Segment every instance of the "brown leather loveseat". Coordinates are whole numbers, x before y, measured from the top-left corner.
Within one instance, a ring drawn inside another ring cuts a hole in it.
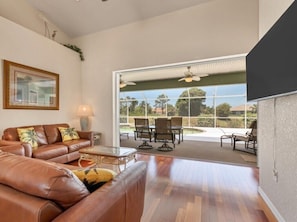
[[[67,169],[70,165],[55,163],[33,158],[30,158],[0,151],[0,208],[1,222],[11,222],[15,221],[22,222],[46,222],[50,221],[57,222],[73,221],[96,222],[139,222],[143,213],[147,163],[140,161],[135,163],[119,174],[112,180],[106,183],[95,191],[90,193],[83,183],[73,174],[71,170]]]
[[[24,151],[23,155],[39,159],[47,160],[60,163],[65,163],[70,162],[79,158],[79,149],[90,146],[92,142],[93,134],[92,132],[78,131],[79,139],[72,140],[64,142],[62,140],[61,134],[58,127],[62,127],[69,128],[69,125],[65,123],[59,124],[37,125],[29,126],[13,127],[5,129],[3,132],[2,140],[0,144],[6,141],[14,141],[20,144],[24,147]],[[19,128],[27,128],[29,127],[33,127],[37,135],[38,148],[34,150],[29,143],[21,143],[17,130]],[[4,151],[11,152],[4,148],[3,152]]]

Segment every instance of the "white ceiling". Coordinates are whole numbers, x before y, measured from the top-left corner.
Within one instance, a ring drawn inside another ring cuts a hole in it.
[[[98,0],[26,0],[29,4],[41,12],[42,17],[48,21],[53,23],[72,38],[92,33],[106,29],[146,19],[197,5],[202,3],[212,1],[210,0],[110,0],[106,1]]]
[[[32,7],[40,11],[40,17],[49,23],[52,23],[72,38],[100,31],[122,25],[157,16],[208,2],[213,0],[110,0],[106,1],[98,0],[26,0]],[[162,67],[134,70],[123,72],[122,79],[125,81],[140,81],[175,78],[182,78],[187,70],[187,66],[191,65],[191,71],[195,74],[218,74],[245,70],[245,56],[233,56],[225,58],[220,58],[208,59],[201,61],[189,62],[182,64],[178,64]]]

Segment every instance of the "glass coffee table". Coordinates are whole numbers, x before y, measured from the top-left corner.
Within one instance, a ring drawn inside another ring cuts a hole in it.
[[[104,146],[98,145],[100,146],[94,146],[86,148],[79,149],[80,157],[78,161],[78,164],[81,168],[81,161],[84,160],[91,160],[95,162],[97,167],[99,167],[103,164],[108,164],[117,165],[120,172],[121,172],[120,165],[124,165],[124,169],[126,169],[126,166],[128,162],[132,160],[136,161],[136,156],[137,150],[133,148],[123,147],[114,147]]]

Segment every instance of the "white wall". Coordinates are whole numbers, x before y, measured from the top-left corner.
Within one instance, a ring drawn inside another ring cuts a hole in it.
[[[297,175],[296,171],[297,167],[297,142],[296,138],[297,120],[297,102],[297,95],[290,95],[262,101],[258,102],[258,136],[260,179],[260,183],[259,192],[275,214],[279,221],[286,221],[290,222],[297,221]],[[261,38],[284,12],[294,0],[260,0],[260,11],[259,18],[260,36]],[[274,167],[278,173],[278,180],[274,180],[273,171]]]
[[[78,118],[75,114],[77,108],[81,101],[81,62],[77,53],[57,43],[34,32],[12,22],[0,16],[0,28],[1,32],[0,39],[0,58],[29,66],[60,74],[60,110],[25,110],[3,109],[3,78],[0,78],[0,117],[1,121],[0,128],[0,133],[4,129],[8,127],[36,124],[56,123],[65,122],[69,123],[75,127],[79,127]],[[3,75],[3,61],[0,62],[0,71],[2,77]]]
[[[44,36],[45,34],[45,27],[44,20],[42,20],[40,15],[42,14],[41,12],[36,10],[29,5],[26,0],[1,0],[0,3],[0,16],[1,16],[10,20],[25,27],[38,33]],[[55,39],[57,42],[64,43],[70,43],[70,38],[56,26],[52,23],[46,18],[48,21],[48,27],[50,34],[51,35],[55,29],[57,31]]]
[[[83,86],[83,100],[89,103],[93,103],[95,113],[93,129],[103,132],[102,144],[112,145],[113,131],[112,120],[113,116],[112,81],[112,71],[118,70],[179,62],[245,53],[249,51],[256,43],[258,39],[258,0],[215,0],[207,3],[150,19],[97,33],[76,39],[75,42],[83,49],[86,59],[82,64]]]

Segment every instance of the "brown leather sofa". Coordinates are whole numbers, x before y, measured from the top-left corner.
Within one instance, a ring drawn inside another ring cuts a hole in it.
[[[23,156],[25,156],[25,149],[23,145],[19,142],[15,141],[10,141],[0,140],[0,150]]]
[[[77,131],[79,135],[80,139],[62,142],[62,138],[58,127],[69,127],[69,125],[65,123],[59,124],[37,125],[28,126],[14,127],[8,128],[3,131],[2,141],[0,144],[6,141],[13,141],[22,145],[24,149],[23,151],[25,156],[40,159],[47,160],[60,163],[65,163],[70,162],[79,158],[79,149],[92,145],[93,137],[93,133],[90,131],[87,132],[83,131]],[[33,127],[37,135],[38,149],[33,150],[32,147],[29,143],[21,143],[18,135],[17,128],[26,128],[29,127]],[[4,148],[4,151],[9,151]]]
[[[135,163],[114,178],[90,194],[85,185],[68,169],[76,167],[70,165],[55,163],[38,159],[30,158],[0,151],[0,213],[2,222],[7,222],[16,221],[20,222],[24,221],[37,222],[35,221],[46,222],[51,221],[58,222],[73,221],[96,222],[139,222],[143,213],[147,163],[140,161]]]

